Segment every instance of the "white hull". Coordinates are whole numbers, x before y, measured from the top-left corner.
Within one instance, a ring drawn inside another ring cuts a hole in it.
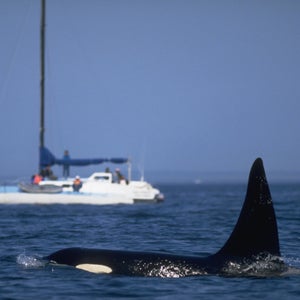
[[[132,199],[136,202],[157,202],[163,200],[163,195],[161,195],[159,190],[154,188],[148,183],[144,181],[131,181],[128,183],[124,182],[119,183],[113,182],[112,174],[103,172],[96,172],[89,177],[82,180],[82,185],[79,194],[95,195],[94,194],[106,195],[110,197],[116,198],[127,198]],[[65,180],[44,181],[39,184],[43,185],[55,185],[62,188],[64,192],[73,192],[73,179],[69,179]]]
[[[42,205],[61,204],[65,205],[72,204],[102,205],[125,204],[133,204],[134,200],[130,198],[119,197],[115,197],[104,195],[90,195],[70,193],[52,194],[34,194],[18,192],[11,193],[7,192],[8,193],[0,193],[0,204],[33,204]]]

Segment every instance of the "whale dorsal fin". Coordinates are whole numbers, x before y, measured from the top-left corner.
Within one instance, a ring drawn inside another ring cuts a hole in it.
[[[280,251],[277,224],[271,196],[263,165],[262,159],[257,158],[253,164],[249,176],[247,192],[246,196],[239,218],[231,235],[225,244],[217,254],[218,255],[240,257],[250,257],[255,256],[261,253],[268,253],[276,256],[280,256]]]

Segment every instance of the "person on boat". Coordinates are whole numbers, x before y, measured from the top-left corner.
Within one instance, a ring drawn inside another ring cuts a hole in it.
[[[47,178],[51,180],[57,180],[57,175],[56,177],[51,169],[50,165],[49,165],[47,166],[45,167],[47,168],[42,169],[40,173],[41,176],[45,178]]]
[[[32,176],[32,184],[38,185],[43,179],[43,178],[40,174],[36,174]]]
[[[123,173],[121,173],[119,168],[118,167],[115,171],[117,179],[117,182],[120,184],[127,184],[126,178],[121,174]]]
[[[69,164],[63,164],[63,176],[64,178],[68,178],[70,174],[70,168]],[[67,162],[69,159],[70,161],[70,158],[69,151],[67,150],[64,151],[63,160]]]
[[[111,174],[112,180],[112,182],[114,182],[114,178],[113,171],[112,173],[109,167],[106,167],[105,169],[105,173],[107,173]]]
[[[81,190],[82,184],[81,180],[79,176],[76,176],[74,181],[73,182],[73,191],[75,192],[79,192],[80,188]]]

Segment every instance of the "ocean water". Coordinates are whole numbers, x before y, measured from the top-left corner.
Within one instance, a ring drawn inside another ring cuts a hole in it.
[[[161,185],[157,187],[165,194],[165,202],[160,204],[145,204],[106,206],[72,205],[0,205],[0,255],[1,259],[0,278],[0,299],[161,299],[252,299],[256,297],[263,299],[300,299],[300,276],[298,271],[284,276],[264,277],[225,277],[213,275],[178,278],[152,278],[94,274],[68,267],[45,265],[39,258],[66,247],[85,247],[111,249],[145,251],[159,251],[177,254],[206,256],[215,252],[222,246],[229,236],[235,224],[242,206],[246,190],[246,184],[202,185]],[[300,268],[300,184],[270,184],[278,223],[282,256],[289,265]]]

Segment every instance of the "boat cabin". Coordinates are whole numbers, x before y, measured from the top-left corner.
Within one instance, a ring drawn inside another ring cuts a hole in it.
[[[104,182],[111,183],[113,182],[113,178],[111,173],[101,172],[95,172],[97,173],[93,173],[90,177],[88,177],[87,181],[93,181]]]

